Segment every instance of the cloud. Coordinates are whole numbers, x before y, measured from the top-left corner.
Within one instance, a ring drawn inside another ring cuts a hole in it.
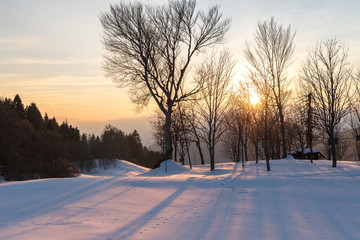
[[[8,36],[6,37],[0,37],[0,43],[4,44],[19,45],[29,45],[38,44],[43,42],[43,38],[38,37],[34,36]]]
[[[5,79],[12,78],[20,78],[25,76],[22,74],[1,74],[0,72],[0,79],[4,79],[5,77]]]
[[[102,60],[96,59],[98,58],[90,59],[71,59],[67,60],[61,59],[43,58],[19,57],[21,58],[6,59],[0,60],[0,64],[3,65],[29,65],[33,64],[50,65],[62,65],[81,64],[97,64]]]
[[[60,65],[69,64],[73,64],[73,62],[68,60],[60,60],[50,59],[32,58],[20,58],[22,59],[17,59],[15,60],[15,64],[45,64]]]

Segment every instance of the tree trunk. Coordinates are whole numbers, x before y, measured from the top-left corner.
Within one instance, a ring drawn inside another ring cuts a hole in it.
[[[210,169],[212,172],[215,168],[215,164],[214,161],[215,163],[214,159],[215,161],[214,151],[214,147],[212,146],[210,146]]]
[[[332,166],[333,168],[337,167],[336,151],[336,147],[335,144],[333,144],[331,145],[332,159]]]
[[[268,113],[269,109],[268,102],[267,100],[265,103],[265,127],[264,132],[265,136],[265,140],[263,144],[263,146],[265,151],[265,155],[266,161],[267,171],[270,171],[270,164],[269,147],[269,143],[268,141],[269,137],[268,120]]]
[[[240,161],[240,157],[241,149],[240,150],[241,146],[241,137],[239,133],[237,140],[236,151],[236,157],[235,162],[239,162]]]
[[[244,144],[244,149],[245,161],[248,162],[248,152],[247,145],[247,141],[245,141]]]
[[[312,138],[312,104],[311,106],[312,98],[312,93],[309,93],[308,96],[308,108],[307,125],[307,145],[310,149],[310,159],[311,163],[313,163],[313,159]]]
[[[266,161],[267,171],[270,171],[270,162],[269,158],[266,158]]]
[[[177,141],[175,141],[174,148],[174,159],[176,163],[177,161]]]
[[[188,157],[188,158],[190,169],[192,169],[192,164],[190,154],[189,145],[188,140],[185,136],[185,145]]]
[[[266,159],[267,172],[268,171],[270,171],[270,161],[268,156]],[[268,151],[268,150],[267,149],[267,151]]]
[[[258,141],[255,145],[255,153],[256,163],[258,163],[259,157],[259,146]]]
[[[254,145],[255,147],[255,152],[256,164],[258,163],[259,157],[259,127],[257,122],[256,124],[256,140]]]
[[[270,163],[269,148],[268,143],[266,140],[263,144],[264,152],[265,153],[266,163],[267,171],[270,171]]]
[[[245,166],[244,161],[244,148],[243,150],[244,142],[242,137],[240,143],[240,148],[238,149],[241,149],[241,153],[242,167],[244,167]]]
[[[214,154],[215,150],[214,149],[214,138],[215,134],[213,129],[212,128],[212,121],[210,121],[209,128],[208,139],[208,143],[210,159],[210,170],[212,171],[215,169],[215,165],[214,160],[215,159]]]
[[[281,134],[282,148],[282,158],[286,158],[287,156],[287,151],[286,134],[285,125],[283,112],[282,109],[282,105],[280,105],[279,108],[280,127]]]
[[[172,145],[171,128],[171,110],[169,110],[166,115],[164,127],[165,141],[165,159],[163,160],[167,160],[172,159],[173,148]]]
[[[200,144],[200,140],[197,136],[197,140],[196,145],[198,149],[200,155],[201,165],[204,165],[205,164],[203,155],[202,150]]]

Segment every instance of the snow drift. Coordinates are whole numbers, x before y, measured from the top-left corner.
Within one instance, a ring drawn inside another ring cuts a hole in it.
[[[143,167],[127,161],[123,160],[115,160],[115,164],[111,166],[106,169],[98,167],[92,170],[88,175],[102,176],[119,177],[131,176],[136,175],[147,172],[151,169],[144,167]],[[99,166],[98,159],[96,162],[97,166]]]
[[[142,174],[144,176],[164,176],[169,175],[180,174],[189,171],[190,169],[186,166],[181,165],[176,162],[172,160],[167,160],[162,162],[158,168],[156,168],[149,172]]]

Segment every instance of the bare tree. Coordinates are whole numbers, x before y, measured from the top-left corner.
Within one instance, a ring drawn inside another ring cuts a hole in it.
[[[230,106],[225,123],[227,132],[226,130],[225,136],[223,141],[225,146],[224,152],[226,156],[230,158],[232,161],[237,162],[242,161],[242,166],[245,166],[244,161],[248,160],[248,145],[250,137],[250,128],[252,112],[253,110],[250,101],[250,95],[249,88],[248,84],[243,83],[239,83],[239,88],[231,95],[230,100]]]
[[[287,136],[288,146],[290,150],[294,150],[301,149],[302,153],[304,154],[303,150],[306,148],[306,109],[303,101],[296,101],[295,104],[289,107],[289,112],[287,115]]]
[[[211,171],[215,169],[215,146],[219,141],[225,130],[224,127],[224,122],[229,108],[228,93],[230,81],[232,80],[232,75],[234,64],[231,58],[230,53],[226,51],[221,53],[217,60],[214,53],[202,66],[197,72],[196,77],[197,81],[204,82],[205,87],[200,93],[202,100],[197,102],[198,115],[200,119],[199,123],[202,139],[206,144],[209,151]]]
[[[351,103],[352,109],[351,107],[350,118],[350,125],[354,139],[356,140],[354,148],[355,148],[356,157],[357,161],[360,161],[360,69],[358,69],[358,70],[354,77],[356,85],[355,94],[355,95],[352,102]]]
[[[269,99],[269,88],[265,87],[264,91],[262,92],[264,96],[262,104],[262,108],[260,114],[260,120],[261,118],[263,136],[262,141],[262,146],[264,150],[264,154],[266,159],[266,163],[267,171],[270,171],[270,156],[269,149],[271,133],[272,130],[274,125],[274,122],[272,117],[271,102]]]
[[[262,135],[262,117],[261,117],[263,110],[263,106],[261,103],[263,99],[260,99],[260,102],[253,106],[252,110],[251,111],[250,123],[251,127],[250,132],[250,142],[253,144],[255,153],[255,160],[257,164],[260,156],[260,150]]]
[[[355,84],[355,94],[352,102],[351,103],[352,108],[351,109],[351,125],[352,129],[357,131],[356,129],[360,127],[360,70],[359,68],[357,72],[354,76]],[[360,133],[356,135],[360,135]]]
[[[181,132],[181,144],[182,152],[186,153],[184,154],[183,154],[185,159],[185,155],[187,154],[190,168],[192,168],[192,163],[190,154],[191,142],[193,142],[192,137],[191,125],[189,121],[188,120],[189,118],[187,117],[188,113],[188,109],[183,106],[181,105],[183,104],[179,104],[178,107],[178,111],[180,116]]]
[[[350,93],[351,87],[352,69],[347,61],[348,51],[336,38],[328,39],[317,44],[315,48],[309,51],[308,56],[303,65],[300,77],[301,81],[308,84],[312,87],[312,96],[314,108],[314,115],[317,120],[319,129],[326,133],[331,147],[331,153],[333,162],[331,166],[336,167],[336,150],[335,146],[336,142],[336,136],[340,129],[340,123],[349,112],[350,108],[350,102],[351,98]]]
[[[180,104],[178,104],[176,109],[173,114],[173,118],[171,126],[172,140],[173,147],[174,151],[174,159],[177,163],[179,157],[180,157],[180,161],[184,166],[185,162],[185,156],[188,155],[188,161],[191,167],[190,146],[192,141],[194,141],[192,138],[192,133],[191,126],[186,107],[180,107],[180,105],[183,105],[188,102],[183,102]],[[165,150],[165,136],[163,126],[165,119],[165,117],[160,110],[156,110],[150,118],[152,129],[153,138],[157,146],[161,149],[163,154]]]
[[[149,118],[151,125],[153,138],[155,141],[156,146],[160,149],[161,153],[165,154],[165,136],[163,128],[164,120],[165,122],[164,115],[159,111],[155,111],[155,113]]]
[[[187,155],[190,168],[192,168],[192,164],[191,160],[190,149],[191,142],[193,142],[192,137],[191,125],[189,121],[189,110],[186,102],[182,102],[177,105],[176,111],[174,111],[174,118],[172,122],[173,144],[175,151],[174,155],[176,160],[178,154],[180,157],[180,161],[184,166],[185,160],[186,155]]]
[[[146,106],[152,98],[165,116],[164,130],[166,146],[165,159],[172,159],[171,118],[173,110],[176,104],[187,99],[201,89],[202,83],[189,87],[186,83],[191,61],[196,54],[215,44],[221,42],[230,25],[230,20],[227,19],[223,21],[218,6],[211,7],[207,13],[200,11],[195,11],[196,0],[170,0],[168,4],[157,6],[145,5],[139,2],[121,2],[110,6],[110,11],[101,14],[100,18],[104,31],[103,41],[106,51],[104,68],[106,75],[122,87],[129,87],[131,95],[131,100],[139,106]]]
[[[310,149],[310,162],[313,163],[313,143],[315,138],[313,128],[314,130],[315,123],[313,115],[313,105],[312,103],[313,95],[311,91],[312,87],[307,84],[299,84],[297,91],[297,97],[291,109],[291,113],[289,115],[289,121],[292,126],[292,133],[288,134],[288,136],[293,135],[296,140],[295,147],[302,150],[303,157],[305,157],[304,152],[305,147]]]
[[[251,138],[255,148],[256,162],[258,162],[259,152],[259,141],[263,147],[266,163],[267,171],[270,171],[270,158],[279,158],[279,136],[276,136],[279,134],[277,120],[277,115],[275,114],[276,108],[273,99],[269,96],[271,96],[271,90],[268,84],[254,84],[259,82],[261,77],[258,73],[251,72],[249,77],[251,81],[252,86],[255,88],[257,93],[260,94],[260,100],[258,104],[253,108],[252,123],[254,127]]]
[[[194,107],[187,106],[187,113],[185,116],[187,121],[190,126],[190,131],[193,137],[192,138],[195,143],[197,149],[199,153],[200,158],[200,162],[203,166],[205,163],[203,153],[203,151],[201,147],[201,140],[199,128],[198,128],[196,110]]]
[[[287,156],[286,136],[285,127],[284,106],[288,98],[290,93],[287,89],[288,82],[286,72],[291,60],[294,50],[294,46],[293,42],[295,35],[291,30],[290,25],[285,29],[283,26],[276,23],[273,17],[269,21],[259,22],[254,38],[255,44],[253,50],[248,43],[244,52],[245,56],[251,67],[250,72],[257,75],[257,77],[251,80],[255,80],[254,84],[261,88],[266,85],[271,92],[270,98],[275,102],[279,116],[282,146],[282,158]]]

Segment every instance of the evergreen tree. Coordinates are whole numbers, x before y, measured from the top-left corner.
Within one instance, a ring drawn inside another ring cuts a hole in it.
[[[34,129],[38,131],[42,131],[44,127],[44,122],[41,114],[35,103],[31,103],[26,109],[26,110],[25,114],[28,121],[34,128]]]
[[[96,159],[103,158],[102,149],[102,144],[100,139],[99,136],[94,137],[96,136],[93,134],[92,134],[89,141],[90,147],[90,152],[92,157]]]
[[[60,125],[59,130],[59,131],[62,135],[66,141],[72,141],[79,142],[80,140],[80,132],[78,128],[68,124],[67,122],[64,122]]]
[[[57,130],[59,129],[59,125],[56,120],[54,116],[51,120],[48,116],[47,113],[45,113],[44,120],[45,130],[49,130],[52,131]]]
[[[130,158],[128,159],[133,161],[136,163],[137,163],[141,160],[143,149],[140,136],[136,130],[134,130],[133,133],[129,134],[127,137],[127,141],[129,148],[129,149],[128,153]]]
[[[103,163],[103,167],[106,168],[112,163],[114,163],[116,158],[122,159],[126,159],[127,157],[126,147],[125,136],[124,132],[113,126],[109,124],[107,125],[106,125],[103,133],[101,137],[102,141],[102,147],[104,160]]]
[[[12,103],[13,106],[20,117],[23,118],[25,117],[25,109],[21,99],[19,95],[17,93]]]

